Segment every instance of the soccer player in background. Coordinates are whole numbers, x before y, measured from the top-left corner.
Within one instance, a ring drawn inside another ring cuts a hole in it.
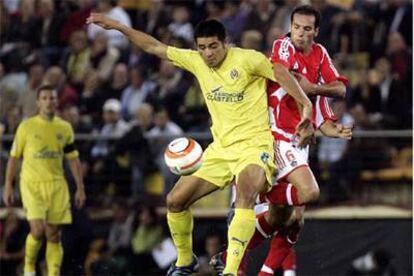
[[[22,122],[17,129],[6,170],[5,189],[2,197],[7,207],[14,203],[13,184],[17,172],[19,159],[23,158],[20,176],[20,189],[22,201],[30,227],[30,232],[27,237],[25,246],[24,275],[35,275],[35,268],[38,252],[42,244],[43,235],[47,237],[46,256],[48,275],[60,275],[60,269],[63,257],[63,251],[60,239],[62,224],[71,224],[72,220],[70,205],[70,197],[67,183],[65,179],[62,162],[65,157],[68,162],[70,169],[74,177],[77,188],[75,195],[75,204],[79,209],[83,206],[86,198],[78,153],[74,145],[74,135],[71,125],[55,115],[57,104],[57,92],[53,87],[46,85],[37,88],[37,100],[38,114]]]
[[[260,191],[268,191],[275,168],[273,157],[273,139],[269,127],[269,116],[267,110],[266,79],[277,80],[302,108],[301,119],[297,129],[301,145],[306,145],[312,139],[314,130],[311,123],[312,104],[303,92],[292,75],[282,66],[273,66],[264,55],[256,51],[230,47],[226,42],[226,33],[223,25],[215,20],[202,21],[195,30],[194,39],[198,50],[180,49],[166,45],[146,34],[130,28],[100,14],[92,13],[86,22],[96,24],[106,29],[115,29],[123,33],[137,46],[146,52],[171,61],[177,66],[189,71],[197,78],[206,101],[212,120],[213,141],[204,152],[204,160],[200,169],[192,175],[181,177],[167,196],[167,220],[178,254],[177,262],[170,267],[167,275],[187,275],[197,271],[198,259],[193,255],[192,242],[193,218],[189,207],[197,200],[229,184],[235,178],[237,191],[235,214],[228,231],[228,257],[224,274],[235,276],[247,245],[255,229],[255,214],[253,210],[255,200]]]

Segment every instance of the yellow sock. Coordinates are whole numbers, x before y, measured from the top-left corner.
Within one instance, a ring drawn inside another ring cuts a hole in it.
[[[60,269],[63,258],[63,249],[61,243],[56,243],[48,241],[47,243],[46,252],[46,258],[48,271],[48,275],[51,276],[55,276],[60,275]]]
[[[228,230],[228,242],[227,255],[226,266],[222,274],[230,273],[236,276],[245,251],[250,240],[254,233],[255,229],[255,213],[253,209],[248,209],[236,208],[235,213]]]
[[[43,241],[35,239],[30,232],[27,236],[25,244],[25,251],[24,268],[24,272],[35,272],[35,267],[38,254],[40,248],[42,244],[42,242]]]
[[[193,256],[192,243],[193,219],[191,212],[192,211],[187,210],[177,213],[167,212],[167,219],[172,238],[176,247],[178,256],[177,257],[176,266],[186,266],[190,264]]]

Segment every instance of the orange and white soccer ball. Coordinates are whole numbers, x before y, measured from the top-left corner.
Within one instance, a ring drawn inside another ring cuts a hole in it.
[[[183,137],[172,140],[169,144],[166,149],[164,153],[164,157],[166,165],[168,166],[171,172],[177,175],[186,175],[190,174],[194,172],[201,166],[203,159],[203,151],[201,147],[198,142],[190,138]]]

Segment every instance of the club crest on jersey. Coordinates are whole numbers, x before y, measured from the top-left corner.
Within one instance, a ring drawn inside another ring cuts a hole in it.
[[[61,141],[62,139],[63,141],[63,134],[61,133],[57,133],[56,136],[57,140]]]
[[[230,72],[230,75],[231,79],[235,80],[236,79],[239,77],[239,73],[236,69],[232,69]]]
[[[260,157],[260,159],[261,159],[263,163],[267,163],[270,157],[270,156],[267,152],[263,152]]]

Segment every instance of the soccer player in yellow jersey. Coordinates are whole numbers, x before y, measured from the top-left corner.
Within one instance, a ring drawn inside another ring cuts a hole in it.
[[[142,32],[130,28],[101,14],[93,14],[87,19],[87,23],[94,23],[106,29],[114,29],[123,33],[137,46],[146,52],[171,61],[177,66],[189,71],[197,78],[206,102],[212,121],[212,132],[214,140],[205,151],[203,164],[199,170],[190,176],[182,176],[167,196],[167,220],[178,254],[177,262],[170,267],[167,275],[187,275],[196,271],[198,266],[197,258],[193,255],[192,240],[193,219],[189,207],[197,200],[225,186],[235,179],[237,190],[235,214],[228,231],[228,255],[224,274],[235,276],[247,245],[255,230],[255,214],[253,210],[255,199],[259,192],[267,190],[270,186],[275,167],[273,160],[273,141],[270,131],[266,92],[266,79],[277,81],[303,106],[302,113],[303,119],[300,125],[300,134],[303,144],[314,134],[310,122],[312,104],[289,72],[280,66],[273,67],[269,60],[259,52],[229,46],[225,41],[226,35],[224,26],[216,20],[203,21],[196,27],[194,38],[197,50],[181,49],[169,46]]]
[[[23,158],[20,176],[20,188],[22,201],[30,227],[30,232],[27,237],[25,247],[24,275],[35,275],[35,265],[38,253],[42,243],[42,239],[45,234],[47,239],[46,255],[48,275],[59,275],[63,256],[63,250],[60,242],[61,224],[70,224],[72,220],[70,208],[70,197],[63,170],[63,158],[67,159],[72,173],[76,182],[77,188],[75,195],[75,204],[78,208],[82,207],[86,199],[78,155],[78,151],[74,148],[74,136],[71,124],[54,115],[57,105],[57,94],[53,87],[46,85],[40,87],[37,92],[38,115],[23,121],[19,126],[16,133],[7,166],[6,173],[5,187],[3,199],[7,207],[14,203],[13,190],[13,184],[17,171],[19,159]]]

